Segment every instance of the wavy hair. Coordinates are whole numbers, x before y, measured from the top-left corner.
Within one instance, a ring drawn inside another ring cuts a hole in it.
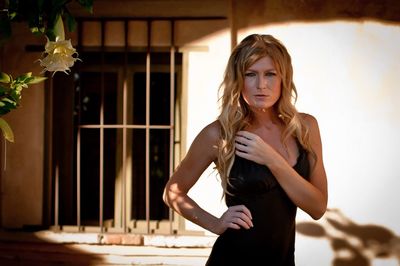
[[[218,117],[221,127],[221,133],[218,154],[218,162],[216,168],[220,175],[224,192],[228,193],[227,188],[229,184],[229,180],[228,176],[234,160],[235,150],[235,134],[251,122],[252,118],[252,112],[243,98],[241,93],[244,86],[244,79],[245,71],[253,64],[262,57],[269,56],[275,64],[278,74],[282,77],[281,94],[277,102],[274,106],[279,117],[283,121],[284,128],[281,141],[285,145],[289,137],[295,137],[306,151],[310,152],[315,159],[315,154],[310,145],[308,129],[294,105],[297,99],[297,91],[293,79],[293,69],[290,56],[284,45],[278,40],[270,35],[266,35],[252,34],[243,39],[233,50],[228,61],[223,80],[220,87],[220,92],[222,89],[220,112]]]

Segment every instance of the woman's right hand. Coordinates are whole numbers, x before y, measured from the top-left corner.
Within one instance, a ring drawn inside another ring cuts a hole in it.
[[[249,209],[245,206],[243,205],[236,205],[228,208],[218,220],[218,225],[216,226],[216,230],[213,232],[219,235],[225,232],[228,228],[237,229],[246,228],[244,229],[249,229],[253,226],[251,213]]]

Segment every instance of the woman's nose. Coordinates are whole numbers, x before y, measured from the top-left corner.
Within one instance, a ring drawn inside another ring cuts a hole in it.
[[[258,80],[258,89],[265,89],[267,86],[267,80],[265,76],[263,75],[259,75]]]

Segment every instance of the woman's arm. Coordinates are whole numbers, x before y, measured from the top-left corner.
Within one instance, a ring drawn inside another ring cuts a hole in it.
[[[219,218],[214,216],[200,207],[196,202],[187,195],[192,186],[196,183],[203,172],[212,162],[217,160],[218,150],[218,144],[220,133],[220,127],[219,122],[215,121],[203,129],[197,136],[193,142],[187,154],[168,181],[164,190],[163,199],[165,203],[183,217],[204,228],[214,233],[219,234],[226,230],[229,227],[237,229],[241,227],[248,228],[252,225],[250,219],[251,215],[246,207],[242,206],[236,206],[231,208]]]
[[[300,208],[306,212],[314,219],[319,219],[326,212],[328,195],[327,188],[327,180],[323,162],[321,140],[317,121],[313,116],[305,114],[301,114],[308,126],[310,131],[310,144],[316,155],[317,159],[314,167],[310,169],[312,170],[308,181],[298,174],[281,155],[268,144],[264,142],[261,138],[254,134],[249,132],[241,132],[248,135],[248,139],[240,137],[239,151],[235,151],[237,155],[261,164],[265,164],[271,171],[281,186],[285,191],[291,200]],[[310,154],[308,158],[313,166],[314,160]]]

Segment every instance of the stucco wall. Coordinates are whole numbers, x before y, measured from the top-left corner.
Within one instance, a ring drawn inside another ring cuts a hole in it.
[[[2,218],[1,225],[7,228],[18,228],[24,225],[40,225],[42,221],[43,174],[44,128],[44,83],[32,85],[28,88],[23,90],[21,104],[19,108],[4,116],[12,128],[15,136],[15,142],[6,144],[6,170],[2,172],[1,180],[2,184],[2,196],[1,200],[2,208]],[[3,67],[1,71],[11,74],[14,78],[26,72],[33,72],[33,75],[40,75],[41,68],[38,62],[34,62],[42,55],[37,52],[25,52],[25,45],[33,45],[44,42],[40,37],[33,36],[25,24],[13,26],[13,36],[6,44],[3,51],[2,58]]]

